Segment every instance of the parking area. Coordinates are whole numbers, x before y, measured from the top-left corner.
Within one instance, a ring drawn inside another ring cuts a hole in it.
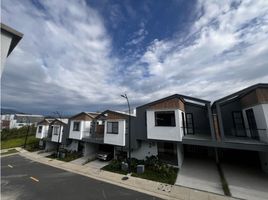
[[[243,166],[236,164],[231,164],[223,163],[225,164],[221,164],[225,177],[229,186],[229,188],[233,197],[236,197],[246,199],[263,200],[267,200],[268,198],[268,175],[261,171],[261,169],[255,167],[244,165]]]
[[[181,169],[180,170],[175,184],[178,185],[187,187],[201,190],[219,194],[224,194],[221,183],[220,178],[215,161],[207,159],[201,158],[185,158]]]
[[[90,162],[85,165],[86,166],[99,170],[103,167],[109,164],[111,162],[109,161],[102,161],[97,159],[95,160],[94,160]]]

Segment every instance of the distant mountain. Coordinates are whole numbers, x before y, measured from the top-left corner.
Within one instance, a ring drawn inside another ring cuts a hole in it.
[[[1,115],[6,114],[15,114],[20,113],[21,114],[25,114],[25,113],[15,110],[11,109],[1,108]]]

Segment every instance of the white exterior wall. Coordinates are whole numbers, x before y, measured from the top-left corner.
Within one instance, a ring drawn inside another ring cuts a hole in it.
[[[125,146],[125,142],[126,128],[126,120],[107,120],[110,122],[118,122],[118,134],[107,134],[107,121],[105,121],[104,134],[104,142],[105,144],[109,144],[121,146]]]
[[[167,109],[163,110],[148,110],[146,111],[147,119],[147,138],[150,139],[162,140],[169,141],[182,141],[183,131],[181,127],[182,127],[181,110],[177,109]],[[159,126],[155,126],[155,112],[158,111],[174,111],[175,113],[175,120],[176,126],[172,127]]]
[[[41,138],[47,137],[49,126],[48,125],[38,125],[36,131],[36,138],[43,139]],[[42,126],[42,132],[40,133],[39,134],[38,130],[40,126]]]
[[[268,126],[268,104],[261,104],[243,109],[243,114],[246,130],[247,128],[247,135],[250,136],[249,127],[246,114],[246,110],[252,108],[254,113],[255,118],[257,126],[258,129],[265,129],[263,130],[258,130],[259,135],[261,141],[263,141],[268,142],[268,130],[267,132]]]
[[[70,131],[69,138],[73,139],[82,140],[82,138],[88,135],[89,135],[90,131],[91,123],[91,121],[86,121],[72,120],[71,122]],[[80,131],[73,131],[73,126],[74,122],[80,122]]]
[[[12,36],[10,34],[2,33],[1,34],[1,71],[0,78],[3,72],[4,68],[4,67],[8,52],[12,39]]]
[[[58,138],[60,135],[60,140],[59,141],[61,144],[62,140],[63,128],[62,124],[61,126],[60,131],[60,134],[55,135],[54,132],[54,131],[53,129],[52,131],[52,137],[51,141],[56,142],[58,142]],[[60,125],[56,125],[52,125],[53,128],[54,129],[55,126],[58,126],[59,128]]]
[[[142,140],[141,145],[138,149],[133,150],[133,152],[131,154],[132,157],[140,160],[145,160],[148,155],[148,157],[152,156],[156,156],[158,155],[157,144],[156,142],[147,142],[143,141]]]

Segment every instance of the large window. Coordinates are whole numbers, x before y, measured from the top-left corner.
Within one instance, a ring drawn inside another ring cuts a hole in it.
[[[73,131],[80,131],[80,122],[73,122]]]
[[[194,134],[194,125],[193,114],[191,113],[186,113],[186,122],[187,130],[187,134]]]
[[[53,126],[53,133],[54,135],[58,135],[59,133],[59,126]]]
[[[175,119],[175,112],[173,111],[158,111],[156,112],[155,113],[155,126],[176,126]]]
[[[38,133],[42,133],[42,126],[38,126]]]
[[[110,134],[118,134],[118,122],[107,122],[107,133]]]
[[[247,111],[246,109],[246,114],[249,127],[250,133],[251,133],[251,137],[255,139],[259,139],[258,130],[257,131],[257,126],[254,113],[253,109],[248,109]]]
[[[233,121],[235,129],[236,136],[246,136],[246,134],[244,124],[242,113],[241,111],[233,111],[232,113]]]

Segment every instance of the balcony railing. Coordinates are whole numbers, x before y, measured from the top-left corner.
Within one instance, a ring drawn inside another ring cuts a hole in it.
[[[254,141],[263,143],[267,143],[268,145],[268,130],[266,129],[240,129],[232,128],[231,131],[227,132],[225,132],[225,137],[227,140],[232,139],[244,141],[250,141],[254,142]]]
[[[85,133],[82,139],[83,141],[97,143],[102,144],[104,141],[104,135],[91,133],[87,132],[88,133]]]

